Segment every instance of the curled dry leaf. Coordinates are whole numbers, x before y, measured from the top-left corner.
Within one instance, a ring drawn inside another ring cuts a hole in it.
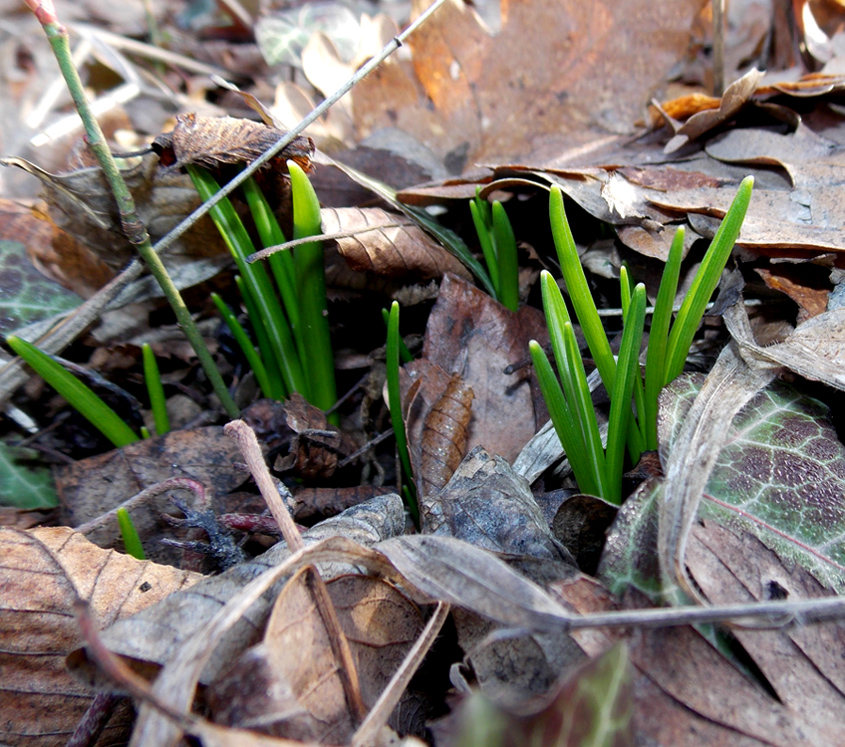
[[[162,167],[178,169],[190,164],[195,164],[214,170],[224,164],[251,163],[278,142],[286,133],[273,127],[250,120],[225,117],[199,117],[194,113],[176,116],[176,125],[173,130],[157,137],[150,146],[159,157]],[[296,161],[304,171],[309,172],[315,144],[309,137],[298,136],[268,163],[267,167],[284,170],[284,162],[289,159]]]
[[[96,693],[70,676],[65,667],[64,657],[80,644],[78,628],[72,613],[73,603],[80,597],[88,601],[100,625],[104,627],[129,616],[199,581],[201,576],[99,548],[71,529],[63,527],[26,530],[0,529],[0,553],[4,559],[0,574],[0,586],[3,590],[0,608],[3,677],[0,686],[0,740],[5,744],[41,746],[64,745]],[[131,714],[122,709],[119,716],[108,725],[100,744],[122,741],[131,723]]]
[[[355,715],[349,712],[338,670],[340,665],[333,655],[326,628],[300,571],[289,581],[275,602],[262,643],[246,651],[232,668],[209,688],[210,709],[215,721],[289,738],[336,744],[346,743],[355,731]],[[418,607],[394,587],[378,579],[350,574],[334,580],[327,586],[357,667],[363,702],[370,709],[424,626],[422,615]]]
[[[421,496],[432,496],[439,492],[446,484],[452,476],[462,460],[466,449],[468,426],[472,412],[473,391],[460,376],[452,375],[442,395],[438,398],[425,418],[420,445],[419,465],[415,472]]]
[[[134,257],[134,252],[121,230],[119,217],[113,196],[99,167],[88,167],[58,174],[52,174],[21,158],[8,158],[0,160],[3,165],[20,167],[41,181],[50,219],[93,253],[92,269],[103,276],[103,262],[114,276]],[[153,241],[157,241],[176,226],[187,215],[199,206],[200,200],[187,175],[158,169],[158,158],[151,154],[125,163],[121,172],[134,198],[139,217],[146,227]],[[164,261],[172,268],[182,263],[220,256],[228,256],[228,252],[214,225],[206,215],[164,252]],[[58,263],[57,275],[75,273],[73,268],[65,269]]]
[[[293,393],[285,402],[262,399],[243,410],[242,417],[255,432],[258,439],[269,451],[280,455],[275,466],[279,471],[291,471],[297,476],[305,479],[324,478],[330,477],[336,469],[339,455],[346,455],[355,450],[355,446],[348,437],[337,428],[329,424],[323,411],[311,404],[300,393]]]
[[[388,212],[380,208],[330,208],[321,210],[324,233],[328,235],[343,234],[337,237],[338,250],[352,269],[361,272],[367,272],[393,279],[412,280],[416,282],[440,278],[449,272],[471,281],[473,276],[462,263],[420,228],[418,224],[403,215]]]

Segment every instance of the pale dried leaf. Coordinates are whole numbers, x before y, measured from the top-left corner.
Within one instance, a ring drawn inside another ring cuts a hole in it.
[[[80,597],[88,601],[100,625],[106,626],[133,614],[200,580],[201,576],[98,548],[72,529],[63,527],[26,530],[0,529],[0,547],[4,560],[0,575],[2,594],[2,667],[4,675],[0,689],[0,740],[5,744],[32,745],[64,745],[93,698],[95,691],[71,677],[64,665],[65,656],[80,644],[78,628],[72,612],[74,601]],[[107,728],[103,740],[109,742],[125,734],[131,714],[123,713]]]
[[[289,554],[285,543],[279,543],[253,561],[241,564],[218,576],[204,580],[193,589],[172,596],[141,614],[120,622],[105,631],[103,637],[110,649],[129,658],[161,665],[173,658],[182,644],[199,630],[246,584],[262,572],[284,561]],[[400,533],[404,528],[404,511],[401,500],[396,494],[389,494],[355,506],[303,533],[305,544],[313,544],[326,537],[341,535],[367,546]],[[234,626],[219,649],[215,651],[204,674],[204,680],[230,665],[243,649],[256,641],[256,631],[261,630],[269,610],[269,603],[265,598],[256,603]],[[350,571],[348,566],[339,565],[322,569],[322,575],[327,578]]]

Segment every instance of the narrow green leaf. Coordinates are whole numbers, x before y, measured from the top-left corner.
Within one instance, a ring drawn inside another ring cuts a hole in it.
[[[244,280],[240,275],[236,275],[234,279],[241,296],[251,328],[257,344],[259,358],[265,369],[270,383],[270,391],[275,393],[271,398],[279,400],[286,398],[292,392],[285,386],[285,380],[279,367],[276,356],[272,353],[272,345],[262,316]]]
[[[400,333],[399,338],[399,353],[401,360],[405,363],[409,363],[414,360],[413,356],[404,341]],[[389,322],[389,313],[387,309],[382,308],[381,311],[385,327],[387,327]]]
[[[145,381],[155,425],[156,435],[162,435],[170,431],[170,426],[166,406],[166,401],[159,370],[155,356],[149,344],[145,342],[142,346],[143,365]]]
[[[669,337],[666,359],[664,385],[678,376],[682,372],[694,336],[709,301],[716,287],[739,234],[750,202],[754,181],[753,176],[747,176],[741,183],[737,193],[709,248],[683,301]]]
[[[250,296],[267,330],[271,350],[265,353],[266,357],[273,356],[284,379],[286,387],[289,391],[307,392],[307,385],[293,340],[291,331],[264,267],[258,264],[249,265],[245,258],[254,252],[254,247],[244,226],[227,197],[209,211],[231,253],[249,291]],[[211,174],[196,166],[189,165],[187,170],[201,198],[206,201],[220,189]]]
[[[478,198],[471,200],[469,205],[473,221],[491,281],[495,291],[494,297],[498,299],[500,286],[499,271],[499,266],[488,223],[485,220],[483,205],[487,203]]]
[[[685,231],[684,227],[679,227],[675,234],[663,273],[654,308],[650,330],[646,362],[645,387],[645,405],[643,418],[646,428],[646,448],[655,451],[658,447],[657,431],[658,398],[665,381],[665,365],[667,344],[673,306],[679,280],[683,251]]]
[[[646,300],[645,286],[639,283],[634,291],[625,320],[614,388],[611,394],[611,404],[608,427],[607,451],[606,455],[607,493],[604,497],[618,506],[621,502],[621,480],[623,472],[624,450],[632,414],[631,403],[636,379],[640,377],[638,360],[643,338]]]
[[[647,432],[644,420],[645,408],[645,400],[643,379],[638,365],[636,372],[633,394],[635,405],[635,410],[638,416],[630,421],[632,426],[637,432],[636,437],[627,439],[632,464],[636,464],[639,460],[643,446],[646,442]],[[620,269],[620,278],[621,298],[623,314],[623,325],[625,324],[633,293],[632,281],[624,263]]]
[[[139,440],[138,435],[99,397],[91,389],[54,360],[27,341],[15,336],[8,336],[7,341],[8,345],[81,414],[118,448],[122,447]]]
[[[117,508],[117,518],[119,527],[123,540],[126,553],[138,560],[145,560],[145,555],[140,538],[128,512],[125,508]]]
[[[504,208],[499,201],[495,201],[492,206],[493,233],[499,274],[499,301],[507,308],[512,311],[517,311],[519,302],[519,290],[518,275],[519,271],[516,241],[512,226]]]
[[[587,452],[580,429],[576,424],[560,384],[542,347],[538,342],[531,340],[528,345],[536,375],[554,427],[581,491],[595,495],[598,494],[598,485],[593,482],[594,470]]]
[[[394,301],[389,312],[386,351],[386,379],[388,394],[388,404],[399,456],[403,471],[408,480],[407,491],[408,506],[415,523],[419,527],[420,518],[413,478],[402,411],[399,376],[399,303]]]
[[[562,194],[559,187],[553,186],[550,193],[550,218],[553,236],[564,279],[578,320],[607,392],[612,391],[616,370],[616,364],[583,270],[566,216],[564,209]]]
[[[263,362],[255,349],[251,340],[233,312],[217,293],[212,293],[211,297],[221,316],[224,320],[243,353],[254,375],[264,397],[277,400],[281,400],[284,396],[284,392],[269,378]]]
[[[598,492],[590,493],[606,499],[609,488],[605,456],[599,432],[597,420],[581,355],[571,322],[566,322],[563,329],[564,343],[566,354],[565,360],[557,363],[562,375],[565,368],[568,373],[564,381],[564,389],[572,410],[580,426],[592,474],[590,485]],[[582,492],[592,492],[584,486],[579,482]]]
[[[307,340],[307,355],[303,363],[309,379],[310,402],[321,409],[328,410],[337,402],[333,353],[327,311],[327,299],[324,257],[322,243],[318,241],[299,245],[294,251],[300,317],[303,339]],[[293,161],[288,161],[293,203],[293,240],[321,234],[321,219],[319,201],[311,183],[304,171]],[[329,420],[338,419],[336,413]]]
[[[299,309],[294,258],[291,251],[275,252],[267,258],[295,339],[300,362],[306,358],[306,348],[299,318]],[[287,241],[278,222],[264,195],[253,178],[248,178],[242,188],[245,195],[262,244],[264,248],[281,244]]]

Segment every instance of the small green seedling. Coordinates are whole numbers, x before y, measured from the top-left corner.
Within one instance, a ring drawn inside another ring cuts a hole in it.
[[[407,482],[402,485],[402,492],[416,526],[419,527],[420,517],[416,493],[413,481],[413,474],[411,466],[401,404],[399,376],[400,337],[399,332],[399,303],[394,301],[389,312],[386,351],[386,375],[389,409],[401,465],[402,471]]]
[[[470,209],[491,282],[495,291],[495,298],[507,308],[515,312],[518,308],[519,300],[517,247],[514,233],[505,209],[499,201],[494,201],[492,205],[480,197],[480,187],[474,200],[470,200]]]
[[[60,394],[82,415],[104,435],[117,449],[139,440],[139,436],[98,396],[85,384],[52,358],[27,341],[11,334],[6,341],[13,351],[23,359],[39,375]]]
[[[126,553],[138,560],[145,560],[145,555],[140,538],[128,512],[125,508],[118,508],[116,513],[119,526],[123,540]]]
[[[142,349],[144,376],[155,426],[156,435],[162,435],[170,431],[170,425],[166,407],[166,401],[156,358],[149,344],[143,343]]]
[[[544,307],[561,382],[557,380],[542,347],[532,340],[530,352],[552,419],[581,490],[617,504],[621,501],[621,479],[625,446],[634,463],[644,448],[657,449],[657,401],[661,388],[681,374],[693,337],[736,241],[750,201],[754,178],[748,176],[742,183],[697,272],[673,326],[670,318],[678,284],[683,247],[683,229],[675,234],[655,306],[646,359],[645,383],[641,377],[638,361],[643,335],[645,311],[645,287],[632,288],[625,270],[620,275],[623,312],[623,333],[618,362],[614,357],[589,288],[565,214],[561,190],[553,186],[550,197],[550,217],[555,244],[571,302],[604,385],[611,399],[606,452],[602,449],[597,424],[569,314],[557,284],[548,272],[540,276]],[[636,416],[632,410],[632,400],[636,406]]]
[[[323,251],[321,242],[308,242],[299,246],[292,252],[277,252],[269,256],[270,275],[261,264],[250,264],[245,259],[256,251],[246,229],[229,201],[225,198],[210,212],[234,258],[242,279],[239,285],[255,337],[264,372],[259,374],[254,365],[253,347],[233,325],[233,315],[221,312],[250,362],[265,396],[280,400],[295,390],[320,409],[329,410],[337,402],[333,354],[328,323]],[[288,161],[293,207],[294,239],[321,234],[321,218],[318,198],[305,172],[294,161]],[[265,247],[285,243],[285,238],[276,218],[256,183],[249,178],[243,188],[260,240]],[[212,176],[196,166],[189,166],[188,171],[201,197],[206,200],[220,189]],[[277,297],[270,274],[278,291]]]

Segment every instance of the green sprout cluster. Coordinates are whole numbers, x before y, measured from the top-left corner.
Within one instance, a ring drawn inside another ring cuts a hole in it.
[[[657,449],[657,399],[662,388],[682,372],[692,341],[702,317],[736,241],[748,207],[754,180],[748,176],[742,183],[701,264],[672,325],[673,304],[678,285],[684,240],[683,228],[676,231],[657,297],[646,356],[645,379],[640,373],[639,356],[642,345],[646,304],[645,286],[632,287],[626,271],[621,274],[623,330],[618,359],[614,357],[587,282],[567,220],[559,187],[550,189],[550,219],[556,250],[573,308],[610,401],[606,448],[602,445],[597,420],[569,313],[556,282],[547,271],[541,277],[543,303],[560,380],[556,377],[544,350],[535,340],[530,343],[531,355],[550,415],[580,489],[618,505],[621,501],[621,480],[625,450],[635,464],[644,449]]]

